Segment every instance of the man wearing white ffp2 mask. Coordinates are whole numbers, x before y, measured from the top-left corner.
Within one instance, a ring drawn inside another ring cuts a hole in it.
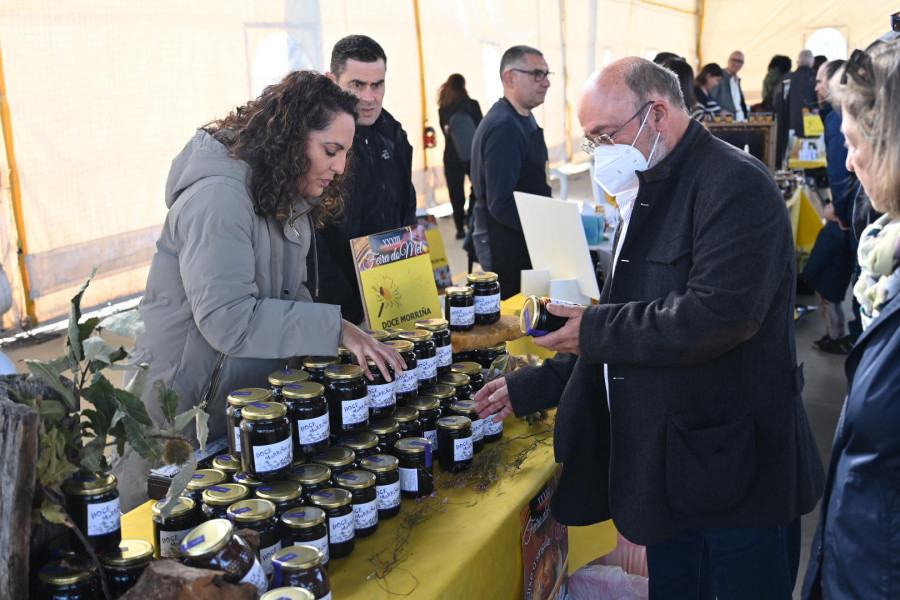
[[[600,136],[593,141],[584,143],[585,150],[594,155],[594,179],[609,196],[617,196],[626,191],[637,190],[639,183],[636,172],[647,170],[652,159],[660,138],[660,132],[658,132],[648,159],[636,146],[655,102],[651,100],[642,105],[634,115],[613,134]],[[643,114],[637,135],[631,144],[616,143],[615,137],[634,120]]]

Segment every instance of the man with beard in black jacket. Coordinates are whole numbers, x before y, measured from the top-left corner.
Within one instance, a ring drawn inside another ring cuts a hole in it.
[[[359,116],[353,143],[353,184],[349,197],[345,197],[345,211],[340,220],[316,232],[316,252],[310,253],[315,301],[341,305],[343,319],[360,324],[364,316],[349,240],[387,230],[415,224],[416,196],[411,180],[412,148],[400,123],[382,107],[385,91],[386,57],[384,50],[375,40],[363,35],[350,35],[338,41],[333,48],[328,76],[342,88],[357,96]]]

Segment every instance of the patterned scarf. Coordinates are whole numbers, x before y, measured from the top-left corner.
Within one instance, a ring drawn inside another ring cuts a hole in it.
[[[858,247],[858,260],[862,270],[860,277],[854,288],[854,293],[861,306],[862,325],[865,330],[879,314],[884,305],[900,292],[900,220],[895,220],[886,214],[865,228]]]

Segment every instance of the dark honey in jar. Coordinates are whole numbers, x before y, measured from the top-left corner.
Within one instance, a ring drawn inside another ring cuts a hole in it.
[[[286,478],[293,460],[293,445],[290,422],[287,416],[287,409],[284,404],[276,402],[254,402],[242,407],[242,419],[240,427],[243,450],[241,455],[244,471],[251,476],[263,482]]]
[[[307,372],[301,369],[293,369],[286,368],[273,372],[268,376],[268,380],[272,394],[273,400],[277,401],[281,401],[281,393],[282,389],[285,385],[300,383],[309,380],[310,376]]]
[[[152,545],[142,540],[128,539],[121,542],[118,548],[105,553],[100,557],[106,573],[107,582],[113,598],[117,598],[123,595],[135,585],[143,572],[153,559],[154,553]],[[179,547],[177,556],[181,556],[181,552]]]
[[[360,463],[360,468],[372,472],[375,476],[378,513],[379,520],[390,518],[399,513],[401,506],[401,500],[399,476],[399,461],[395,456],[386,454],[377,454],[364,459]]]
[[[371,357],[367,357],[367,364],[373,376],[373,380],[367,382],[367,386],[369,413],[369,420],[376,419],[389,418],[393,413],[396,406],[395,387],[395,373],[389,364],[387,367],[391,381],[388,381],[378,368],[375,362]]]
[[[397,422],[400,438],[413,437],[423,437],[423,432],[422,425],[418,418],[418,412],[413,406],[403,406],[396,409],[392,418]]]
[[[448,374],[453,361],[452,354],[451,335],[449,329],[448,321],[441,318],[435,318],[416,321],[416,328],[426,330],[432,332],[436,353],[436,369],[438,377]]]
[[[232,392],[227,396],[226,419],[226,427],[229,449],[229,453],[237,458],[241,458],[241,438],[240,425],[242,418],[242,408],[252,402],[266,402],[272,399],[271,390],[260,388],[243,388]]]
[[[437,432],[436,423],[437,419],[441,417],[441,407],[438,398],[430,396],[420,396],[415,401],[414,406],[418,412],[418,419],[422,427],[422,436],[431,442],[433,450],[437,450]]]
[[[460,400],[452,404],[450,408],[450,414],[467,417],[471,420],[473,447],[475,453],[480,452],[484,446],[484,421],[478,414],[476,408],[476,402],[473,400]]]
[[[254,493],[257,498],[270,501],[275,505],[275,517],[279,520],[284,513],[303,505],[302,490],[303,492],[302,484],[296,481],[288,480],[279,480],[265,483],[257,488]]]
[[[424,437],[401,438],[395,445],[399,464],[399,472],[401,492],[402,497],[416,498],[430,495],[434,490],[434,481],[432,448],[430,442]]]
[[[325,514],[323,510],[314,506],[303,506],[285,513],[281,518],[282,542],[282,549],[297,545],[308,545],[317,548],[323,555],[322,561],[324,565],[328,564],[330,558],[328,545],[328,533]]]
[[[401,438],[400,431],[397,421],[392,418],[379,420],[370,421],[368,430],[376,435],[378,439],[378,446],[382,452],[393,454],[393,444]]]
[[[324,372],[327,367],[341,364],[340,359],[336,356],[306,356],[302,363],[304,370],[310,374],[309,380],[325,385],[325,377]]]
[[[457,400],[471,399],[473,394],[469,376],[462,373],[453,372],[439,378],[439,383],[452,386],[454,390],[453,394]]]
[[[65,481],[63,487],[67,511],[75,525],[83,532],[91,548],[98,554],[117,548],[121,540],[120,508],[116,477],[110,474],[79,474]],[[70,531],[69,539],[72,548],[82,548],[81,541]]]
[[[474,303],[474,324],[479,325],[485,325],[495,323],[500,320],[501,306],[501,289],[497,274],[492,272],[477,271],[467,275],[468,286],[473,289]]]
[[[157,558],[181,558],[181,545],[186,535],[205,519],[199,505],[193,499],[185,497],[177,497],[173,508],[165,519],[162,515],[163,508],[167,505],[167,499],[162,499],[154,503],[152,507],[152,518]]]
[[[384,344],[396,350],[404,360],[406,367],[402,374],[397,375],[394,381],[394,387],[395,401],[397,406],[405,406],[410,404],[413,399],[417,396],[418,384],[418,363],[413,343],[409,341],[397,339],[384,342]]]
[[[323,384],[311,381],[285,385],[282,389],[282,400],[288,408],[293,434],[294,453],[298,456],[302,454],[310,455],[319,452],[327,447],[330,433],[330,425],[328,404],[325,397]]]
[[[331,590],[330,581],[324,566],[323,557],[321,551],[311,546],[305,545],[300,545],[282,549],[272,558],[274,569],[270,583],[270,589],[285,586],[297,587],[307,590],[313,594],[316,600],[331,600]]]
[[[472,329],[475,323],[475,305],[473,292],[472,288],[465,286],[453,286],[445,288],[445,314],[449,323],[449,327],[450,331],[468,331]]]
[[[358,465],[360,459],[365,458],[373,454],[379,453],[381,449],[378,444],[379,440],[377,435],[370,431],[364,431],[360,433],[345,437],[339,439],[339,445],[353,450],[355,456],[354,462]]]
[[[239,501],[244,500],[250,497],[250,489],[244,485],[235,483],[228,483],[209,487],[202,493],[202,505],[201,509],[206,520],[222,518],[227,518],[227,508],[231,505]]]
[[[473,446],[471,420],[461,416],[448,416],[440,418],[437,422],[439,445],[438,455],[440,468],[450,474],[467,470],[471,467],[473,456]]]
[[[466,374],[470,378],[471,392],[473,396],[484,386],[484,379],[480,363],[472,361],[464,361],[460,362],[455,362],[451,367],[451,372]]]
[[[212,485],[217,485],[228,481],[228,476],[225,472],[214,469],[197,469],[191,478],[181,495],[191,499],[198,506],[202,499],[202,494],[204,490]]]
[[[235,529],[251,529],[259,533],[259,556],[264,571],[267,575],[272,573],[271,556],[281,548],[281,532],[279,522],[275,515],[275,505],[267,500],[254,498],[240,501],[230,506],[227,510],[227,517],[235,525]]]
[[[373,534],[377,530],[378,518],[376,484],[375,475],[371,472],[363,470],[354,470],[335,476],[335,482],[337,486],[351,492],[354,518],[355,535],[359,538],[366,537]]]
[[[355,365],[328,366],[325,370],[325,394],[328,402],[329,410],[330,428],[332,433],[339,436],[363,431],[367,427],[369,414],[367,385],[362,367]]]
[[[189,564],[196,567],[222,571],[224,580],[230,583],[252,583],[257,589],[260,596],[268,588],[268,579],[260,561],[250,545],[235,533],[231,522],[226,519],[214,519],[201,524],[189,533],[182,545],[182,552]]]
[[[103,597],[100,582],[92,563],[86,560],[78,558],[73,558],[54,561],[43,566],[38,573],[40,597],[50,600],[99,600]]]
[[[299,482],[302,486],[302,496],[304,504],[310,505],[309,494],[332,486],[331,475],[331,470],[327,465],[316,463],[306,463],[302,464],[293,464],[288,480]]]
[[[437,381],[437,367],[436,350],[432,333],[425,330],[412,330],[410,331],[403,331],[398,334],[398,339],[412,342],[416,356],[417,366],[418,388],[433,386]]]
[[[329,548],[330,558],[341,558],[350,554],[355,547],[355,526],[351,494],[346,490],[339,488],[327,488],[310,494],[310,499],[313,504],[325,512],[327,519],[329,535]]]

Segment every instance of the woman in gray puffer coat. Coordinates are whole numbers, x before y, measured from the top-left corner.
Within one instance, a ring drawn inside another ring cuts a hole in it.
[[[313,303],[307,284],[306,257],[314,241],[313,228],[340,215],[347,176],[345,172],[355,128],[357,99],[319,73],[294,71],[278,83],[267,87],[260,97],[200,129],[173,161],[166,186],[167,215],[150,268],[146,291],[139,308],[147,331],[137,336],[130,362],[149,364],[148,384],[143,399],[154,421],[163,422],[154,382],[161,380],[179,394],[179,411],[186,410],[208,397],[209,440],[225,435],[225,397],[237,388],[267,385],[267,375],[285,365],[285,359],[302,355],[336,355],[339,343],[348,348],[368,374],[366,356],[372,357],[382,373],[388,364],[398,373],[405,367],[401,356],[340,317],[340,306]],[[123,512],[146,500],[146,479],[151,465],[131,453],[116,468]]]

